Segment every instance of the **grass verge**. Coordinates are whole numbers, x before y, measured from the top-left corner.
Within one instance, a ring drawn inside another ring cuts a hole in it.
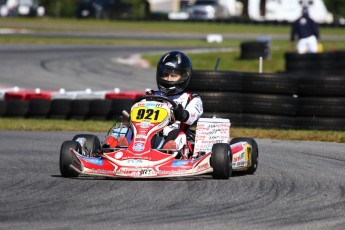
[[[92,132],[102,132],[106,134],[113,124],[113,121],[96,121],[88,120],[84,121],[76,120],[64,120],[42,119],[7,118],[0,118],[0,130],[36,131],[69,131]],[[251,128],[231,127],[231,137],[248,137],[264,139],[289,140],[319,141],[345,143],[345,132],[335,131],[302,130],[285,130],[273,129]]]

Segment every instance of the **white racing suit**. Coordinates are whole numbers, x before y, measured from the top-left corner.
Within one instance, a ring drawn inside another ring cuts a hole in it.
[[[188,111],[189,115],[188,119],[184,122],[178,121],[168,126],[163,129],[163,135],[166,136],[173,130],[179,129],[180,131],[176,139],[175,138],[176,145],[178,150],[180,150],[187,144],[187,140],[185,132],[186,128],[186,127],[191,125],[195,122],[202,116],[203,112],[203,104],[201,99],[198,95],[194,94],[186,93],[170,96],[168,97],[178,104],[180,104]]]

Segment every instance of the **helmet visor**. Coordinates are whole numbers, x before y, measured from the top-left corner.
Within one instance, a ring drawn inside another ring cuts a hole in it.
[[[181,79],[182,78],[181,73],[179,70],[173,69],[165,68],[162,73],[162,74],[161,78],[166,81],[173,82],[179,82]]]

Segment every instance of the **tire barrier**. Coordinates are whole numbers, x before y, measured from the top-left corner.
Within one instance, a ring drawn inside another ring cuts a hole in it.
[[[331,74],[329,73],[336,74],[345,74],[345,51],[338,51],[334,52],[313,53],[301,54],[290,52],[284,53],[285,63],[285,68],[287,72],[292,73],[301,73],[299,74],[313,73],[318,75]]]
[[[50,110],[51,105],[51,101],[50,100],[42,99],[32,99],[34,100],[29,100],[28,111],[26,115],[27,118],[47,118],[48,115]]]
[[[243,113],[252,114],[263,114],[278,115],[282,115],[293,116],[297,114],[297,98],[291,96],[279,95],[257,94],[244,94],[243,107]]]
[[[94,99],[96,100],[91,100],[90,103],[89,113],[87,117],[88,119],[95,120],[106,120],[110,116],[111,108],[112,101],[108,99],[103,99],[105,100],[99,99]]]
[[[29,101],[17,100],[7,100],[6,102],[6,106],[5,111],[3,116],[6,117],[26,117],[29,107]]]
[[[289,129],[294,129],[296,128],[295,123],[295,117],[289,116],[272,115],[268,114],[243,114],[242,117],[242,123],[243,127],[248,127],[255,128],[259,127],[264,128],[270,128]]]
[[[298,116],[305,117],[325,117],[340,118],[345,117],[345,97],[301,97],[298,101]]]
[[[237,127],[251,127],[295,129],[345,130],[345,76],[332,73],[327,75],[280,73],[275,74],[267,73],[249,73],[245,72],[196,70],[187,89],[200,95],[204,104],[204,112],[203,117],[210,117],[215,116],[230,119],[231,123]],[[1,90],[0,111],[0,117],[46,118],[48,119],[115,120],[121,115],[123,110],[129,111],[135,100],[145,93],[141,91],[129,92],[95,92],[91,94],[84,91],[66,92],[51,92],[51,94],[34,91],[23,92],[19,89],[15,93],[10,89],[6,92]]]
[[[249,73],[246,72],[242,73],[243,81],[243,93],[254,93],[271,94],[288,95],[292,95],[297,94],[298,79],[296,75],[286,73],[282,74],[264,73]]]
[[[190,80],[189,84],[186,90],[191,92],[198,91],[222,91],[241,92],[243,85],[243,72],[227,71],[220,71],[198,70],[193,70],[193,76]]]
[[[51,101],[51,105],[49,113],[47,118],[54,119],[67,119],[70,111],[72,99],[54,99]]]
[[[85,120],[89,114],[90,106],[90,100],[86,99],[75,99],[77,100],[72,100],[70,109],[69,113],[67,117],[68,119],[77,120]]]
[[[6,101],[0,100],[0,117],[1,117],[5,114],[6,108]]]
[[[122,115],[122,111],[125,110],[128,112],[130,112],[130,110],[134,102],[134,99],[130,99],[122,98],[120,99],[113,99],[111,105],[110,113],[108,119],[114,120],[118,118],[118,117]]]
[[[322,76],[307,74],[303,74],[305,75],[299,75],[298,86],[297,94],[301,97],[302,96],[333,96],[337,97],[341,96],[345,96],[345,75],[341,76],[342,75],[334,75],[330,74]]]
[[[208,112],[218,113],[219,112],[224,113],[222,112],[233,113],[241,113],[243,110],[243,96],[241,93],[233,92],[218,92],[212,91],[214,92],[199,91],[201,92],[194,92],[197,94],[202,98],[204,109]]]
[[[269,48],[267,44],[263,42],[251,41],[247,42],[244,42],[240,44],[240,51],[241,49],[240,59],[258,59],[259,57],[268,58],[269,54]]]

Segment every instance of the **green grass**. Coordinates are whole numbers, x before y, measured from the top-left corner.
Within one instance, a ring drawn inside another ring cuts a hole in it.
[[[106,134],[115,121],[98,121],[88,120],[84,121],[78,120],[64,120],[42,119],[7,118],[0,118],[0,130],[10,130],[33,131],[66,131],[93,132],[100,132]],[[321,141],[345,143],[345,132],[335,131],[302,130],[285,130],[273,129],[251,128],[231,127],[231,137],[248,137],[264,139],[294,140],[317,141]]]
[[[89,20],[38,18],[34,19],[12,18],[0,18],[0,28],[5,28],[22,29],[39,32],[70,32],[79,33],[83,32],[92,33],[163,33],[167,34],[172,33],[180,33],[209,34],[214,33],[225,34],[281,35],[286,36],[286,40],[272,40],[271,45],[271,58],[263,61],[263,72],[280,72],[285,70],[284,53],[295,50],[291,43],[288,41],[290,29],[290,25],[272,26],[274,25],[233,24],[229,23],[185,22],[169,22],[107,21]],[[204,40],[159,40],[155,39],[137,40],[133,39],[95,38],[83,38],[43,37],[25,36],[7,35],[5,36],[0,36],[0,43],[15,44],[19,43],[34,44],[67,44],[133,46],[145,46],[170,47],[173,49],[179,49],[179,47],[195,47],[216,49],[225,48],[234,50],[230,52],[212,51],[208,53],[187,53],[193,60],[194,69],[214,69],[217,58],[221,59],[218,70],[229,70],[249,72],[258,72],[258,60],[239,60],[240,53],[239,49],[240,45],[243,40],[225,40],[221,43],[208,43]],[[345,41],[323,41],[325,51],[340,50],[345,50]],[[345,35],[345,28],[321,28],[321,37],[327,35]],[[161,54],[155,53],[150,54],[146,54],[142,56],[150,62],[152,67],[154,67]]]
[[[14,28],[31,30],[36,31],[73,32],[91,32],[96,33],[100,32],[115,33],[124,32],[147,33],[206,33],[237,34],[241,33],[248,34],[283,34],[288,36],[290,29],[290,25],[273,25],[251,24],[225,23],[201,22],[180,22],[176,21],[164,22],[131,21],[90,20],[64,19],[44,18],[0,18],[0,26],[3,28]],[[321,35],[330,35],[345,34],[344,28],[322,27],[321,30]]]

